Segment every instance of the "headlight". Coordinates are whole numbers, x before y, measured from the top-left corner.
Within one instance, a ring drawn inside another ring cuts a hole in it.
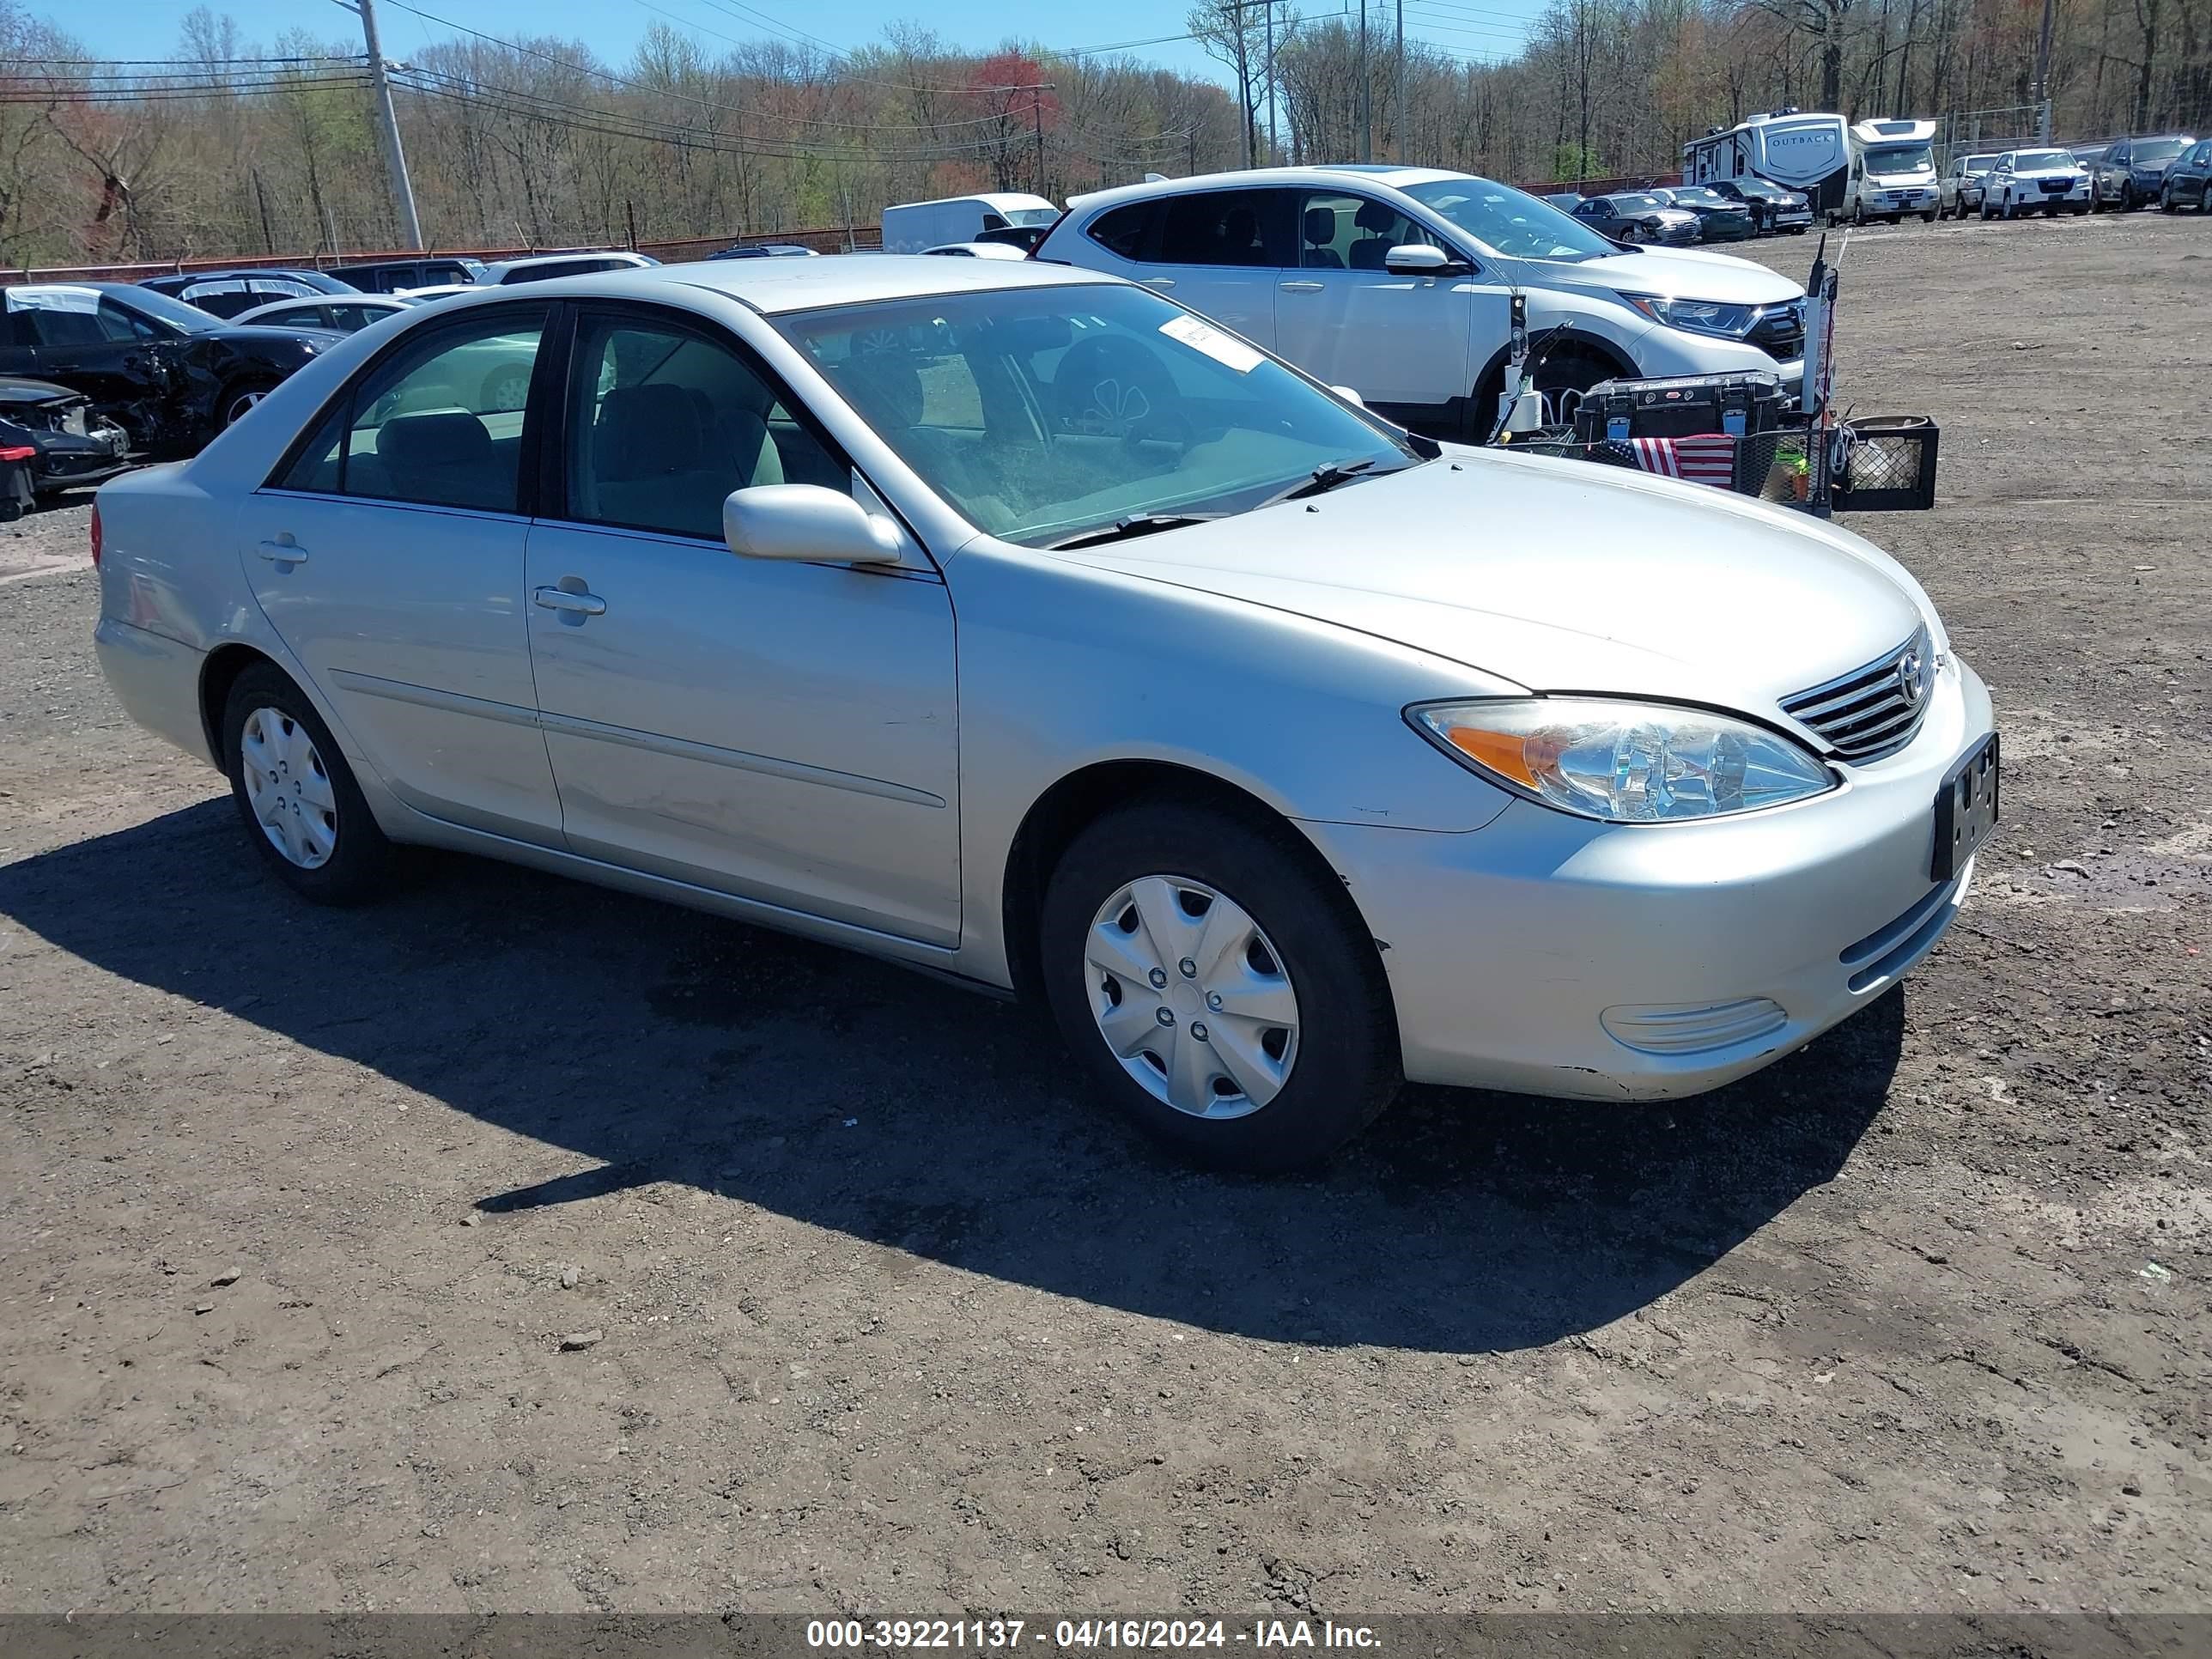
[[[1739,338],[1748,333],[1764,313],[1765,307],[1654,295],[1624,294],[1624,297],[1636,308],[1663,325],[1704,334]]]
[[[1803,799],[1833,788],[1836,781],[1814,756],[1792,741],[1746,721],[1692,708],[1612,700],[1549,698],[1466,702],[1416,706],[1406,711],[1410,722],[1453,757],[1509,789],[1571,814],[1611,822],[1650,823],[1729,815]]]

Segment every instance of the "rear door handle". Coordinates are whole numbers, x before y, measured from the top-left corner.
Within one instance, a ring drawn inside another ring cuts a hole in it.
[[[308,561],[308,551],[288,539],[262,541],[258,546],[258,554],[264,560],[279,563],[301,564]]]
[[[1318,281],[1284,281],[1279,286],[1282,291],[1292,293],[1316,293],[1323,290],[1325,285]]]
[[[594,617],[605,614],[606,607],[603,599],[592,593],[574,592],[556,586],[541,586],[534,590],[533,599],[538,606],[580,617]]]

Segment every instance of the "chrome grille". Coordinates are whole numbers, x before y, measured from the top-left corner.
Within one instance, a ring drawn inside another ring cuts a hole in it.
[[[1781,708],[1829,743],[1844,759],[1869,762],[1894,753],[1911,741],[1925,715],[1929,696],[1924,689],[1917,697],[1909,694],[1906,682],[1917,665],[1923,687],[1932,687],[1934,671],[1932,644],[1923,626],[1902,645],[1862,668],[1782,699]]]

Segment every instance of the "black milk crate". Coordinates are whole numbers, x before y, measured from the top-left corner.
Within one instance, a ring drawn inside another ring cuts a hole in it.
[[[1904,511],[1929,510],[1934,507],[1940,429],[1933,421],[1923,416],[1867,416],[1845,422],[1846,446],[1844,474],[1833,483],[1833,508],[1839,512]]]

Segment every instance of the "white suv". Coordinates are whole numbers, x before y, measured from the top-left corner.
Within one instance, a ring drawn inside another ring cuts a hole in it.
[[[1546,392],[1583,388],[1606,378],[1765,370],[1794,385],[1802,378],[1802,290],[1799,284],[1751,261],[1692,249],[1623,248],[1534,197],[1486,179],[1441,170],[1375,165],[1276,168],[1148,183],[1077,198],[1032,257],[1124,276],[1167,294],[1332,385],[1351,387],[1386,418],[1441,438],[1483,439],[1494,422],[1508,349],[1511,295],[1525,294],[1532,341],[1551,333],[1536,381]]]

